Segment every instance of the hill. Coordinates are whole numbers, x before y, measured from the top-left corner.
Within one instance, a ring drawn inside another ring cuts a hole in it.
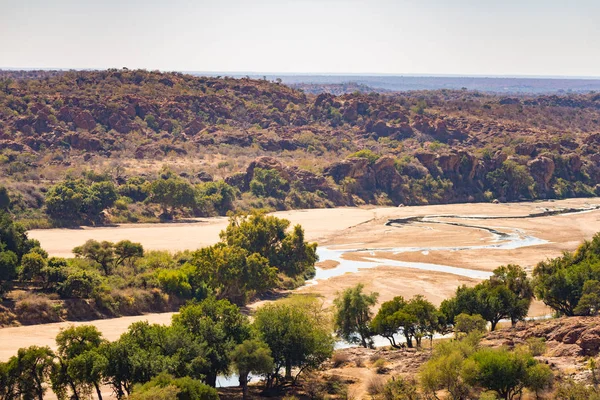
[[[124,190],[134,177],[141,192],[143,184],[158,179],[161,168],[166,165],[172,174],[193,185],[222,180],[238,192],[231,204],[214,209],[186,204],[175,212],[185,215],[203,215],[259,206],[275,209],[365,204],[416,204],[588,196],[600,194],[600,94],[523,95],[507,96],[463,90],[448,90],[381,93],[310,94],[276,82],[244,78],[200,77],[185,74],[113,69],[104,71],[0,71],[0,165],[4,184],[13,196],[13,212],[40,216],[47,188],[66,179],[109,180],[128,201],[106,216],[113,221],[151,219],[160,212],[149,204],[150,193],[138,196]]]

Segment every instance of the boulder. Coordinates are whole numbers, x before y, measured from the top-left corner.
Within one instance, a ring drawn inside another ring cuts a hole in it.
[[[85,110],[75,114],[73,118],[73,122],[76,128],[88,130],[93,130],[96,126],[96,122],[94,118],[90,112]]]
[[[415,154],[415,156],[424,167],[431,171],[437,169],[437,167],[435,163],[436,158],[436,154],[428,152],[419,152]]]
[[[547,157],[542,156],[528,162],[528,167],[531,175],[534,179],[542,192],[548,192],[550,189],[550,181],[554,173],[555,169],[555,165],[553,160]]]

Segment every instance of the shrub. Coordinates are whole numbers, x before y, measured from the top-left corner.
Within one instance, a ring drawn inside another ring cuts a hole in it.
[[[383,378],[379,377],[371,377],[367,383],[367,392],[372,396],[376,396],[382,393],[385,385],[385,382]]]
[[[84,299],[91,298],[94,293],[99,289],[103,281],[101,276],[96,271],[72,270],[68,272],[65,280],[58,285],[58,289],[57,291],[62,298],[80,298]]]
[[[417,390],[417,383],[413,380],[405,379],[401,377],[393,377],[384,385],[381,395],[384,400],[417,400],[422,399]]]
[[[349,361],[349,356],[347,353],[341,352],[335,352],[332,358],[332,363],[334,368],[338,368],[348,363]]]

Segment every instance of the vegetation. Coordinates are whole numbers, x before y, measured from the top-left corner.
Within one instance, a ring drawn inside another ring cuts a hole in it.
[[[566,252],[563,256],[538,263],[533,272],[536,296],[559,313],[569,316],[578,315],[594,315],[598,313],[598,280],[600,280],[600,234],[596,234],[591,241],[586,241],[573,253]]]
[[[28,239],[23,228],[13,222],[8,214],[2,217],[0,264],[0,287],[8,289],[16,285],[26,285],[31,293],[36,293],[40,302],[37,306],[28,308],[27,316],[16,314],[16,318],[28,318],[22,321],[53,322],[64,312],[69,312],[68,308],[62,309],[62,303],[51,299],[83,299],[87,300],[89,317],[100,315],[114,316],[176,309],[190,299],[203,300],[211,295],[220,300],[225,299],[239,305],[275,289],[295,287],[314,274],[314,265],[317,260],[316,244],[305,243],[303,229],[299,225],[289,229],[289,221],[256,212],[250,215],[233,215],[227,228],[221,234],[222,240],[218,244],[192,252],[171,253],[145,250],[140,244],[126,240],[115,243],[90,240],[72,250],[77,257],[68,259],[49,257],[36,242]]]
[[[224,215],[229,211],[264,207],[282,209],[363,204],[418,204],[590,196],[600,194],[600,172],[593,156],[600,150],[597,134],[598,104],[597,94],[522,95],[517,98],[460,90],[449,90],[397,93],[353,92],[335,96],[326,93],[310,94],[266,80],[198,77],[177,73],[109,69],[104,71],[0,71],[0,129],[3,139],[0,162],[4,188],[0,193],[0,209],[9,210],[28,226],[44,227],[115,222],[153,222],[191,216]]]
[[[377,293],[372,293],[368,295],[361,293],[365,285],[359,284],[357,286],[347,289],[334,300],[336,310],[334,318],[336,330],[337,334],[349,343],[359,343],[364,347],[372,347],[372,342],[371,338],[372,334],[370,324],[372,316],[370,308],[376,304],[378,295]]]
[[[446,319],[450,324],[456,324],[456,317],[460,314],[479,315],[491,324],[491,330],[495,329],[499,321],[503,319],[510,319],[513,325],[526,316],[533,297],[533,290],[530,282],[525,272],[519,265],[509,265],[500,267],[493,271],[493,276],[487,280],[471,288],[462,286],[457,289],[455,297],[445,300],[440,308]]]

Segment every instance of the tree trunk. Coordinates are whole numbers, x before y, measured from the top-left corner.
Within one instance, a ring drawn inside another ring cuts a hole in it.
[[[285,378],[286,380],[290,380],[292,379],[292,375],[291,371],[292,369],[291,360],[286,360],[285,373]]]
[[[239,381],[240,385],[242,388],[242,395],[243,400],[245,400],[247,399],[248,391],[248,375],[246,374],[240,374],[239,377]]]
[[[413,346],[412,340],[410,336],[409,335],[405,335],[407,347],[410,348],[414,347]]]
[[[217,374],[213,372],[207,374],[206,379],[207,386],[208,385],[214,388],[216,385]]]
[[[491,321],[491,331],[494,331],[498,322],[499,321]]]
[[[102,400],[102,396],[100,388],[97,382],[94,382],[94,385],[97,393],[98,399],[98,400]]]

